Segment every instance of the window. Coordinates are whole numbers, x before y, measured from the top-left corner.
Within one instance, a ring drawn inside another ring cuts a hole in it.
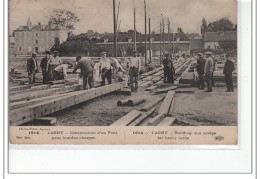
[[[36,35],[37,38],[39,34],[38,33],[34,34]]]
[[[38,40],[36,40],[35,43],[38,44]]]
[[[208,49],[211,49],[211,46],[208,46]]]

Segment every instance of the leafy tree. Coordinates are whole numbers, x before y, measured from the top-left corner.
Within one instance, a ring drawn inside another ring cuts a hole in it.
[[[208,31],[207,23],[204,17],[202,20],[201,31],[201,35],[204,40],[205,32]]]
[[[226,17],[225,17],[223,18],[222,18],[214,22],[208,24],[208,31],[212,32],[223,31],[231,31],[233,30],[233,26],[234,26],[232,22]]]
[[[58,9],[54,9],[51,16],[50,15],[49,23],[56,24],[61,26],[68,30],[69,33],[76,28],[74,26],[75,24],[75,23],[79,22],[79,18],[72,12],[67,10]]]
[[[52,48],[51,47],[51,51],[59,51],[60,49],[60,42],[59,38],[55,38],[55,42]]]

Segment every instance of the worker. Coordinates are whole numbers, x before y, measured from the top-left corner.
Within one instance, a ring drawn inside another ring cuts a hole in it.
[[[54,75],[55,79],[53,80],[60,80],[67,79],[67,73],[68,65],[66,64],[61,64],[63,65],[59,65],[55,68],[54,69]]]
[[[224,66],[223,74],[225,75],[225,80],[227,88],[227,92],[234,92],[233,81],[232,74],[235,69],[234,63],[231,61],[230,56],[228,53],[226,56],[227,60]]]
[[[53,56],[51,56],[47,64],[47,68],[49,75],[49,80],[51,81],[55,80],[56,76],[55,78],[54,70],[57,66],[62,64],[62,62],[59,56],[58,55],[58,51],[54,51],[53,54],[54,52]]]
[[[136,51],[133,52],[133,56],[134,57],[130,58],[129,63],[129,69],[130,83],[131,91],[133,92],[137,92],[138,86],[138,76],[141,70],[141,60],[138,56],[138,52]]]
[[[27,70],[28,74],[29,82],[30,85],[34,86],[35,80],[35,76],[38,71],[38,67],[36,57],[37,56],[35,52],[33,52],[31,56],[32,57],[28,59],[27,62]]]
[[[75,67],[73,71],[73,73],[76,73],[77,69],[81,68],[81,74],[83,78],[83,89],[86,90],[87,88],[87,83],[89,86],[89,88],[93,88],[94,87],[93,74],[94,64],[95,66],[94,62],[92,62],[89,58],[83,59],[82,60],[81,56],[77,56],[76,61],[77,61],[77,65]]]
[[[213,62],[213,70],[211,78],[211,82],[213,87],[215,86],[214,76],[214,72],[216,69],[216,60],[215,56],[212,56]]]
[[[51,52],[47,51],[44,53],[46,54],[44,58],[43,57],[40,64],[41,70],[42,68],[43,83],[43,84],[47,84],[49,81],[49,75],[47,69],[47,64],[50,58],[50,53]]]
[[[213,59],[211,57],[212,53],[210,52],[205,52],[206,59],[204,71],[205,72],[205,76],[207,83],[208,88],[206,92],[212,92],[212,83],[211,78],[213,71]]]
[[[175,74],[175,70],[173,66],[173,64],[170,58],[170,55],[169,54],[165,54],[165,59],[163,60],[164,70],[164,83],[173,83],[173,75]]]
[[[205,59],[203,58],[203,54],[201,53],[196,54],[198,55],[197,65],[196,66],[197,72],[199,76],[198,84],[198,88],[204,90],[204,73],[205,63]]]
[[[111,67],[111,63],[110,59],[106,57],[106,52],[102,52],[101,55],[100,63],[98,64],[100,64],[99,68],[99,72],[101,76],[102,80],[101,85],[104,86],[105,86],[105,79],[107,79],[109,85],[110,84],[112,83],[112,76]]]

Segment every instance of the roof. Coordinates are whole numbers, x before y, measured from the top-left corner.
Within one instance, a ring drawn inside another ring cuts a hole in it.
[[[62,26],[54,24],[43,25],[37,24],[39,25],[35,25],[31,27],[31,29],[28,28],[30,27],[26,26],[21,26],[14,31],[31,31],[31,30],[44,31],[59,30],[64,30],[66,29],[62,27]]]
[[[204,46],[203,39],[191,39],[190,42],[190,50],[200,49],[204,49]]]
[[[228,41],[236,41],[237,39],[237,32],[235,31],[227,31],[225,32],[206,32],[205,34],[204,41],[207,42],[213,42]]]

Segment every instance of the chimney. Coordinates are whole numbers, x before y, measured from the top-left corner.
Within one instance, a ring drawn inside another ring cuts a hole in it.
[[[27,26],[29,29],[29,30],[32,29],[32,24],[30,20],[30,17],[28,17]]]

